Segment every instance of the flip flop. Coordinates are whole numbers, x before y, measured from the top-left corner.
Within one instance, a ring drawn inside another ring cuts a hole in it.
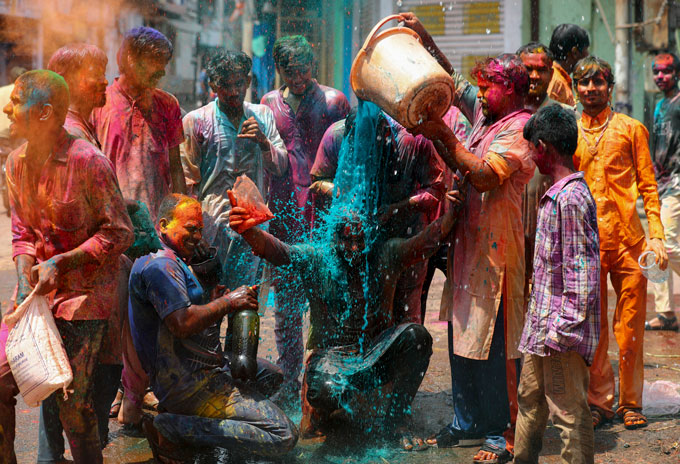
[[[429,448],[428,444],[424,440],[419,437],[414,437],[410,431],[399,432],[400,438],[400,442],[401,448],[405,451],[423,451]]]
[[[514,455],[505,448],[501,448],[487,443],[484,443],[480,449],[480,451],[484,451],[495,454],[497,458],[489,459],[473,459],[474,464],[504,464],[509,462],[514,459]]]

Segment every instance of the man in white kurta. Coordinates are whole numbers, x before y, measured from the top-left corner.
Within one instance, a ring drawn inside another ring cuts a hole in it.
[[[244,101],[246,91],[250,83],[251,58],[240,52],[224,51],[213,57],[207,68],[211,86],[217,95],[215,100],[200,108],[187,114],[183,119],[185,140],[180,149],[182,162],[189,193],[201,201],[204,219],[203,237],[212,246],[216,247],[222,266],[222,284],[231,289],[256,283],[259,273],[259,258],[252,254],[249,246],[228,225],[228,216],[231,206],[227,193],[233,186],[237,178],[244,174],[253,181],[266,201],[268,192],[269,176],[282,176],[288,170],[288,160],[286,148],[276,128],[272,111],[264,105],[252,104]]]

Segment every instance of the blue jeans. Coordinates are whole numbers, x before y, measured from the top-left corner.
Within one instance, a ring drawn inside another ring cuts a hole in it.
[[[454,342],[452,332],[452,326],[450,321],[448,327],[448,341],[452,383],[452,393],[454,409],[454,419],[448,427],[454,435],[460,439],[472,439],[485,438],[487,443],[505,449],[506,442],[503,433],[510,426],[510,412],[507,388],[503,306],[502,300],[494,329],[488,360],[474,360],[458,356],[453,353]]]

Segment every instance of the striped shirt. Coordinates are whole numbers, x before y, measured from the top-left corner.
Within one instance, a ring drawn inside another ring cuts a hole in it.
[[[583,356],[588,365],[592,363],[599,338],[600,328],[600,270],[599,237],[595,202],[585,181],[583,172],[577,172],[558,181],[546,192],[540,203],[535,243],[533,285],[524,328],[519,348],[521,352],[544,356],[549,355],[551,350],[560,352],[575,351]]]

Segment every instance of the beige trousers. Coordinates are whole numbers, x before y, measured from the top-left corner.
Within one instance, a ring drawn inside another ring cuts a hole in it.
[[[664,228],[665,242],[669,260],[669,266],[670,270],[669,277],[664,283],[658,284],[649,282],[654,292],[655,309],[657,313],[669,312],[674,310],[672,302],[673,273],[680,275],[680,197],[674,196],[661,198],[661,203],[660,218]]]
[[[587,394],[589,382],[589,370],[583,358],[574,351],[542,357],[525,353],[518,392],[519,396],[519,410],[516,428],[514,464],[537,464],[548,419],[559,429],[562,442],[561,458],[563,463],[574,464],[594,463],[594,435],[591,415],[587,400]]]

